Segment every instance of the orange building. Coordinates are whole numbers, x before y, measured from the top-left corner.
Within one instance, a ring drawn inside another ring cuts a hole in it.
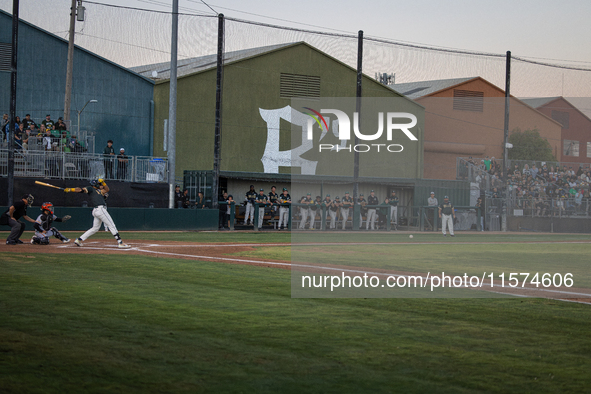
[[[424,179],[456,179],[456,157],[483,158],[487,156],[502,161],[503,153],[505,97],[504,91],[481,77],[416,82],[392,85],[393,89],[425,106],[424,158]],[[537,129],[542,137],[547,139],[557,160],[561,160],[562,155],[561,136],[561,124],[516,98],[511,97],[510,105],[509,132],[517,128],[522,130]]]
[[[567,100],[563,97],[551,97],[549,98],[523,99],[522,101],[535,108],[540,112],[550,117],[558,122],[562,125],[561,134],[561,142],[562,162],[581,163],[591,164],[591,119],[584,114]]]

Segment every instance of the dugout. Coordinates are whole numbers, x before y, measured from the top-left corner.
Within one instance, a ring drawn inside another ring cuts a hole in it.
[[[221,171],[219,184],[221,193],[225,191],[234,197],[236,204],[236,217],[238,221],[244,218],[244,205],[245,195],[251,184],[255,186],[256,193],[262,187],[268,196],[272,186],[276,186],[278,195],[285,186],[293,201],[298,201],[309,192],[313,198],[318,195],[323,198],[329,193],[332,199],[337,196],[342,198],[347,191],[353,196],[354,177],[345,176],[276,174],[230,171]],[[460,180],[438,180],[403,178],[371,177],[359,177],[359,193],[363,193],[366,198],[373,189],[381,203],[395,189],[399,198],[399,214],[406,226],[419,226],[420,220],[419,215],[420,207],[426,206],[430,192],[434,191],[440,203],[446,194],[455,206],[471,206],[470,182]],[[184,187],[188,189],[190,198],[193,202],[199,191],[203,192],[207,203],[211,203],[213,171],[193,171],[184,171]],[[416,223],[407,223],[411,219]]]

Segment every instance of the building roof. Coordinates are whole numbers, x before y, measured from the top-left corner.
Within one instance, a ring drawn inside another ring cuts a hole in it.
[[[103,57],[91,51],[79,46],[75,44],[75,49],[82,51],[102,61],[110,64],[125,71],[151,83],[153,83],[153,80],[140,75],[129,68],[125,67]],[[42,32],[68,45],[69,45],[69,41],[56,35],[33,24],[19,17],[19,23],[22,23],[32,28]],[[12,14],[0,9],[0,14],[3,14],[7,17],[12,18]]]
[[[468,78],[444,79],[438,80],[422,81],[390,85],[391,88],[403,95],[413,100],[430,94],[471,80],[478,77],[470,77]]]
[[[212,68],[217,67],[217,54],[203,56],[186,59],[179,59],[177,62],[177,77],[181,77]],[[170,79],[170,61],[133,67],[130,69],[145,77],[155,80],[166,80]],[[224,53],[224,63],[238,61],[289,46],[295,43],[288,43],[286,44],[281,44],[254,48]]]
[[[555,97],[535,98],[521,98],[520,100],[524,102],[532,107],[537,109],[538,108],[550,102],[560,98],[561,97],[557,96]]]
[[[536,98],[524,99],[520,99],[524,102],[534,108],[538,109],[541,107],[551,103],[555,101],[562,100],[568,104],[573,109],[578,112],[584,117],[591,122],[591,117],[581,109],[574,105],[572,102],[561,96],[555,96],[557,97]],[[563,107],[559,107],[555,109],[565,108]]]

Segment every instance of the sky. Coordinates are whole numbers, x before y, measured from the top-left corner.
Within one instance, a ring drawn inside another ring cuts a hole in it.
[[[585,62],[586,67],[591,66],[591,46],[589,42],[589,21],[591,17],[591,0],[496,0],[492,1],[476,0],[423,0],[407,1],[373,0],[360,1],[352,0],[300,0],[296,1],[274,0],[213,0],[205,2],[215,11],[230,17],[314,30],[344,32],[356,35],[359,30],[364,30],[364,35],[433,46],[503,54],[509,50],[515,56]],[[95,0],[98,2],[167,11],[171,9],[172,0]],[[196,12],[213,14],[212,10],[200,0],[179,0],[180,12]]]
[[[357,36],[358,30],[363,30],[365,36],[431,47],[465,50],[503,55],[509,50],[513,56],[543,62],[591,69],[591,46],[588,42],[591,0],[493,0],[420,0],[400,2],[381,0],[331,0],[204,0],[179,0],[180,13],[215,15],[222,12],[226,17],[301,29]],[[87,9],[86,22],[76,24],[76,43],[126,67],[170,61],[170,15],[111,8],[92,4],[96,3],[171,12],[173,0],[84,0]],[[379,44],[366,41],[364,45],[364,72],[372,77],[377,72],[396,73],[396,82],[481,76],[497,86],[504,88],[504,59],[449,55]],[[514,61],[512,67],[512,94],[521,97],[545,97],[562,95],[566,97],[591,97],[591,71],[573,71],[532,65]],[[356,41],[259,27],[240,23],[227,23],[226,51],[303,40],[351,66],[356,67]],[[179,59],[215,53],[217,26],[215,18],[182,17],[179,28]],[[20,0],[20,17],[67,40],[70,0]],[[11,13],[13,0],[0,0],[0,8]]]

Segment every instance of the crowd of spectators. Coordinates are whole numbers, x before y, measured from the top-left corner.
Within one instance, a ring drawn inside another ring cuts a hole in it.
[[[508,192],[509,202],[514,209],[523,209],[526,216],[557,216],[583,214],[588,214],[590,210],[591,170],[590,165],[577,164],[573,165],[569,164],[552,162],[518,161],[512,161],[506,173],[506,183],[503,182],[503,172],[501,163],[493,158],[486,157],[482,159],[468,158],[462,171],[472,172],[472,180],[481,184],[481,190],[491,189],[487,196],[494,199],[503,197],[503,193]]]
[[[45,118],[39,125],[31,118],[30,114],[26,114],[25,118],[21,120],[19,116],[15,116],[14,148],[18,150],[26,150],[33,149],[33,144],[45,151],[68,152],[86,152],[84,145],[78,141],[77,137],[70,134],[65,123],[61,117],[57,121],[53,121],[48,113]],[[0,123],[1,137],[3,143],[8,143],[10,123],[8,114],[4,114]]]

